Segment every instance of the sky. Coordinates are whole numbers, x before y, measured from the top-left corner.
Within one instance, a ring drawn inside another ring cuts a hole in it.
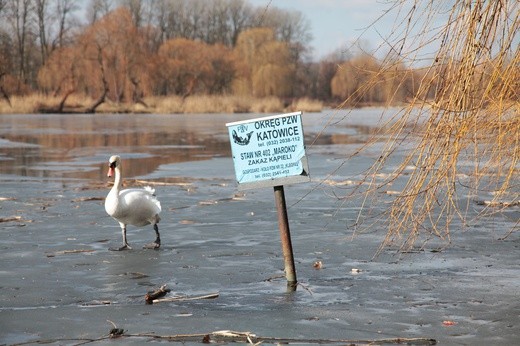
[[[389,0],[262,0],[248,0],[251,5],[262,7],[269,5],[282,9],[300,11],[310,23],[312,37],[311,46],[314,47],[313,58],[318,60],[339,49],[344,50],[351,46],[353,42],[361,38],[365,48],[376,49],[383,41],[382,37],[389,33],[393,25],[393,18],[385,17],[372,26],[375,21],[383,15],[390,5]]]

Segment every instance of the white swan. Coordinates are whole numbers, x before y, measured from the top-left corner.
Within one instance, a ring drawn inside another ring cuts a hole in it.
[[[144,248],[159,249],[161,241],[157,223],[158,224],[160,220],[159,214],[161,211],[161,204],[154,194],[155,190],[151,187],[139,188],[134,188],[121,190],[122,182],[122,169],[121,158],[116,155],[110,157],[109,162],[109,168],[107,176],[110,177],[115,174],[115,179],[114,184],[105,201],[105,209],[108,215],[109,215],[119,222],[122,232],[123,242],[123,246],[119,248],[110,248],[110,250],[119,250],[131,249],[127,241],[126,232],[126,226],[131,225],[141,227],[149,224],[153,225],[156,235],[156,240],[152,243],[145,245]]]

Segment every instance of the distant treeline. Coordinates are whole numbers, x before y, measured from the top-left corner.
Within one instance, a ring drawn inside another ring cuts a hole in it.
[[[311,37],[309,23],[300,12],[283,10],[270,5],[266,7],[254,7],[244,0],[113,0],[93,0],[86,2],[75,0],[0,0],[0,90],[4,97],[29,94],[37,92],[55,96],[79,93],[102,102],[106,99],[116,102],[140,102],[146,96],[162,96],[175,95],[184,97],[195,94],[220,95],[241,95],[259,97],[275,96],[282,99],[309,98],[333,103],[347,100],[349,104],[374,104],[404,102],[417,96],[419,81],[427,77],[418,71],[408,68],[396,60],[391,69],[386,68],[374,57],[366,53],[336,52],[317,62],[310,59],[311,48],[309,44]],[[423,91],[421,97],[427,97],[430,90]]]

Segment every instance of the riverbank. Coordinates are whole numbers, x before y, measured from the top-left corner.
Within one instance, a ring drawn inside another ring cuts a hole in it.
[[[106,100],[89,112],[96,100],[83,96],[71,95],[63,102],[63,96],[56,97],[37,94],[25,96],[16,96],[0,100],[0,114],[24,114],[47,113],[137,113],[160,114],[243,113],[264,113],[287,112],[298,110],[309,112],[319,112],[326,107],[323,102],[306,98],[285,100],[275,97],[259,98],[243,96],[221,95],[196,95],[183,98],[179,96],[151,97],[146,97],[135,103],[118,103]]]

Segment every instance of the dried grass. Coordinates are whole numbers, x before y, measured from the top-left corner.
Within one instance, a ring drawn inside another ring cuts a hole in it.
[[[15,114],[34,113],[38,108],[44,101],[40,95],[35,94],[28,96],[14,96],[10,97],[10,104],[4,100],[0,100],[0,114]]]
[[[519,166],[520,160],[520,52],[518,43],[520,34],[520,3],[516,1],[455,1],[444,24],[439,26],[435,16],[446,12],[444,2],[429,0],[411,2],[402,0],[395,4],[395,10],[405,14],[387,42],[393,47],[392,58],[386,61],[381,73],[403,62],[419,63],[423,52],[432,42],[438,42],[439,47],[419,86],[420,93],[388,123],[383,124],[372,139],[383,137],[389,138],[375,164],[366,172],[364,183],[369,186],[363,201],[363,215],[370,214],[370,204],[380,205],[380,193],[400,179],[405,179],[404,187],[393,198],[387,212],[375,221],[387,224],[388,232],[381,248],[394,243],[402,252],[411,249],[419,240],[425,242],[434,238],[450,243],[452,226],[456,219],[462,227],[475,220],[470,199],[461,197],[460,190],[466,195],[477,195],[483,191],[493,192],[495,199],[520,200]],[[386,173],[395,163],[396,158],[401,162],[390,174]],[[402,150],[405,143],[410,150],[399,160]],[[364,93],[370,86],[365,84],[356,93]],[[409,41],[418,47],[410,50]],[[434,94],[431,99],[424,98],[429,94]],[[460,177],[468,177],[463,183]]]
[[[9,99],[10,103],[3,99],[0,99],[0,114],[26,114],[37,113],[42,109],[47,109],[56,108],[62,100],[63,96],[52,96],[35,93],[30,95],[20,96],[13,95]],[[88,97],[77,94],[71,94],[66,101],[67,109],[81,109],[88,105],[92,104],[93,100]]]
[[[294,111],[315,112],[321,112],[321,111],[324,107],[323,102],[320,101],[307,98],[302,98],[294,101],[289,107],[288,111]]]
[[[217,113],[272,113],[296,110],[320,112],[323,107],[321,102],[305,99],[296,101],[288,108],[284,108],[283,102],[275,97],[261,98],[227,95],[195,95],[184,98],[178,96],[156,97],[146,97],[143,103],[117,103],[109,101],[104,102],[96,109],[96,113],[147,113],[170,114]],[[17,114],[38,113],[40,109],[49,109],[56,108],[61,101],[61,97],[56,97],[35,94],[21,97],[13,96],[10,105],[4,100],[0,100],[0,114]],[[66,110],[71,111],[80,111],[87,108],[93,104],[94,100],[80,95],[72,94],[66,99]]]
[[[155,113],[166,114],[183,113],[183,102],[182,97],[178,96],[171,96],[167,97],[149,97],[145,99],[145,103],[151,108],[155,110]]]
[[[265,97],[267,98],[255,99],[251,104],[250,112],[255,113],[268,113],[281,112],[285,109],[282,102],[279,98],[273,97]]]
[[[266,113],[283,111],[283,106],[280,100],[276,98],[261,98],[245,97],[229,95],[195,95],[183,99],[179,97],[156,98],[152,105],[156,112],[161,113],[184,113],[188,114],[199,113],[246,113],[251,112]]]
[[[235,96],[207,95],[203,96],[195,96],[187,98],[183,109],[184,113],[234,113],[241,112],[245,110],[247,111],[247,107],[240,98]]]

